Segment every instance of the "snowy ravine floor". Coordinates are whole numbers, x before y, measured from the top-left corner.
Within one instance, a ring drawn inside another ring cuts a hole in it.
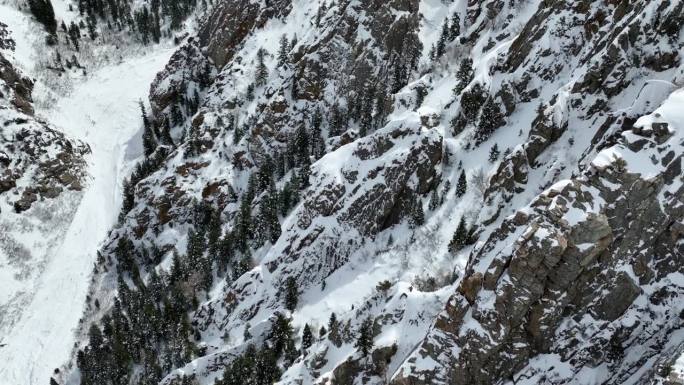
[[[37,289],[30,304],[21,310],[21,318],[5,336],[0,336],[0,342],[5,345],[0,348],[0,384],[13,384],[32,385],[47,384],[54,369],[67,361],[74,344],[74,332],[81,316],[98,248],[117,218],[121,199],[120,188],[122,178],[140,153],[140,129],[141,123],[138,100],[146,100],[150,84],[157,72],[163,68],[174,49],[158,47],[145,56],[128,59],[124,63],[101,68],[76,85],[74,91],[52,108],[36,112],[71,138],[83,141],[91,147],[92,154],[87,157],[90,177],[83,198],[59,247],[54,248],[42,273],[37,280]]]

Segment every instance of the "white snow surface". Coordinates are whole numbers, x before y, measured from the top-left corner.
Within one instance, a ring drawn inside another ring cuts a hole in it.
[[[12,311],[18,315],[10,328],[0,327],[0,384],[46,384],[55,368],[68,361],[75,342],[74,331],[78,326],[90,282],[90,277],[100,244],[116,221],[121,201],[120,185],[123,177],[141,152],[139,142],[141,124],[138,101],[146,99],[149,84],[171,56],[173,49],[161,45],[150,49],[146,55],[127,59],[123,63],[104,66],[83,79],[77,80],[73,91],[50,108],[38,109],[36,113],[72,139],[80,140],[89,145],[92,152],[87,158],[89,176],[84,192],[73,217],[57,245],[47,250],[42,264],[36,264],[28,285],[32,287],[28,301]],[[18,43],[31,41],[28,32],[37,25],[27,25],[30,20],[6,5],[0,5],[0,20],[6,23],[14,36],[19,36]],[[31,56],[23,46],[15,53],[19,66],[31,75],[28,60]],[[0,285],[3,300],[15,290],[24,289],[3,281]]]

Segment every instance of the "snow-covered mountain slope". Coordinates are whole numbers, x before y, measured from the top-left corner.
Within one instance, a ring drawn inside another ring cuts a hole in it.
[[[187,37],[152,81],[150,75],[168,52],[155,51],[129,70],[124,64],[99,71],[47,116],[74,137],[92,144],[94,182],[75,217],[74,237],[98,204],[111,209],[92,228],[102,230],[119,217],[100,248],[74,353],[51,379],[59,384],[481,384],[535,383],[568,384],[676,383],[681,373],[683,296],[682,128],[683,37],[684,3],[675,1],[405,0],[382,1],[224,0]],[[122,150],[140,122],[125,119],[132,131],[121,137],[104,117],[108,108],[124,116],[132,107],[112,70],[150,84],[150,112],[136,141],[143,156],[122,185],[120,205],[115,180],[122,170]],[[69,119],[84,105],[94,119],[94,128]],[[88,260],[87,278],[96,243],[86,242],[82,260]],[[106,136],[92,133],[107,126]]]
[[[96,383],[102,375],[118,383],[196,381],[202,384],[263,383],[503,383],[510,381],[569,383],[636,383],[658,377],[678,351],[681,299],[681,187],[679,117],[653,109],[671,110],[679,98],[682,4],[661,2],[417,1],[259,2],[223,1],[154,81],[150,96],[154,118],[147,133],[148,157],[132,177],[121,222],[102,251],[108,258],[93,288],[93,296],[115,306],[103,316],[101,309],[91,309],[92,326],[88,344],[78,355],[82,384]],[[112,365],[98,365],[116,345],[128,352]],[[668,125],[652,124],[649,119],[665,119]],[[663,325],[655,332],[641,325]]]

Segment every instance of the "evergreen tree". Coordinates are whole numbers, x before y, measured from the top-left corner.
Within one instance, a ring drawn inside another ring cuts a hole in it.
[[[79,47],[80,31],[79,27],[72,21],[69,27],[68,32],[69,37],[76,51],[79,51]],[[45,0],[48,1],[49,3],[49,0]]]
[[[330,316],[328,323],[328,339],[334,344],[339,347],[342,343],[342,340],[340,332],[340,326],[335,313],[333,312]]]
[[[250,256],[246,254],[239,260],[234,261],[233,266],[233,280],[236,280],[244,274],[248,272],[252,267],[252,262]]]
[[[498,144],[496,143],[490,148],[489,157],[489,161],[493,163],[494,162],[497,160],[498,160],[500,152],[499,153]]]
[[[94,15],[88,15],[87,18],[87,28],[89,37],[94,41],[96,39],[98,35],[96,29],[97,24],[97,20]]]
[[[362,98],[361,104],[360,119],[360,128],[359,135],[362,137],[366,136],[372,129],[374,107],[375,95],[375,88],[372,83],[369,82],[365,88]]]
[[[454,94],[459,95],[466,87],[472,80],[474,76],[473,63],[472,59],[468,58],[464,58],[461,62],[457,71],[456,76],[458,82],[454,89]]]
[[[270,385],[278,381],[281,377],[281,373],[277,363],[277,357],[274,352],[266,347],[265,347],[260,350],[256,356],[253,374],[255,385]]]
[[[312,346],[313,342],[313,335],[310,328],[308,324],[305,324],[302,335],[302,351],[306,351]]]
[[[453,252],[457,251],[463,248],[467,243],[468,241],[468,230],[467,232],[465,221],[463,217],[460,218],[459,224],[455,232],[449,245],[449,251]]]
[[[311,174],[310,166],[310,162],[307,162],[301,166],[300,170],[297,176],[297,178],[299,182],[298,187],[302,190],[306,189],[309,185],[309,178]]]
[[[186,253],[188,260],[192,266],[196,266],[200,263],[200,259],[203,255],[206,249],[205,239],[204,234],[194,230],[190,230],[188,233],[187,251]]]
[[[296,280],[292,277],[287,277],[285,284],[285,306],[289,311],[294,311],[297,305],[298,301],[298,297],[299,295]]]
[[[251,237],[252,222],[251,217],[251,200],[247,196],[243,196],[238,214],[236,218],[235,228],[236,234],[236,238],[235,240],[239,250],[243,252],[246,252],[248,248],[248,241]]]
[[[170,122],[168,118],[165,118],[163,124],[162,122],[162,127],[161,131],[160,140],[164,145],[168,145],[173,146],[174,144],[173,140],[171,136],[171,126]]]
[[[218,210],[212,210],[211,218],[209,224],[207,235],[207,244],[210,255],[214,258],[218,257],[217,256],[222,230],[221,212]]]
[[[50,0],[29,0],[28,2],[29,8],[31,12],[41,24],[43,24],[46,29],[50,34],[55,35],[57,28],[57,23],[55,17],[54,10]]]
[[[414,197],[412,200],[409,222],[411,228],[416,228],[424,224],[424,213],[423,209],[422,204],[419,199]]]
[[[265,199],[267,217],[266,217],[269,240],[273,244],[275,244],[281,234],[281,226],[278,217],[279,197],[274,185],[272,182],[269,186]]]
[[[289,51],[290,49],[288,40],[286,34],[282,34],[279,42],[278,61],[278,66],[281,67],[289,63]]]
[[[489,97],[482,108],[480,119],[475,136],[476,144],[477,146],[489,138],[497,128],[501,127],[505,122],[499,106],[494,102],[493,98]]]
[[[128,179],[124,179],[122,186],[123,199],[122,204],[121,212],[118,219],[120,223],[124,221],[126,214],[131,211],[134,205],[135,196],[134,195],[135,189],[135,185]]]
[[[174,103],[171,107],[171,122],[173,126],[178,126],[182,124],[184,119],[183,114],[178,104]]]
[[[449,30],[449,40],[453,41],[455,39],[460,35],[460,18],[458,13],[454,13],[451,18],[451,24]]]
[[[459,197],[463,196],[466,193],[467,189],[467,182],[465,172],[462,170],[457,183],[456,190],[456,196]]]
[[[255,96],[254,91],[255,87],[253,83],[250,83],[247,88],[246,91],[246,96],[245,96],[248,101],[250,101],[254,100]]]
[[[143,145],[145,156],[149,157],[156,149],[157,145],[152,126],[148,118],[143,102],[139,101],[140,110],[143,122],[143,133],[142,137],[143,141]]]
[[[429,203],[429,211],[433,211],[439,206],[440,202],[439,197],[437,192],[437,188],[432,190],[431,195]]]
[[[485,101],[486,97],[485,93],[482,87],[479,83],[475,83],[471,89],[463,93],[460,101],[462,113],[468,120],[473,121],[476,119],[479,112],[482,107],[482,105]]]
[[[331,108],[329,131],[330,136],[336,136],[340,135],[346,131],[347,127],[347,119],[346,112],[341,108],[336,101]]]
[[[271,332],[269,338],[272,344],[272,347],[277,356],[279,356],[284,353],[289,343],[292,339],[293,330],[291,324],[290,319],[286,317],[281,313],[278,313],[272,323]]]
[[[360,350],[364,357],[368,356],[373,347],[373,322],[370,317],[369,317],[364,320],[359,329],[357,333],[357,339],[355,347]]]
[[[186,276],[186,271],[183,263],[181,259],[179,254],[174,250],[170,272],[169,279],[169,283],[172,285],[176,283],[176,282],[180,282],[184,280]]]
[[[291,185],[288,181],[278,195],[279,201],[279,206],[281,215],[286,216],[290,209],[292,204],[292,197],[293,193],[292,190]]]
[[[448,21],[445,21],[442,25],[440,36],[435,47],[435,54],[434,52],[435,59],[441,58],[445,52],[446,45],[448,42],[450,32],[449,30]]]
[[[310,145],[310,139],[309,134],[306,129],[302,125],[296,129],[294,140],[294,150],[295,152],[294,157],[297,165],[306,165],[310,164],[310,155],[309,151]]]
[[[246,342],[252,338],[251,332],[250,334],[251,324],[248,322],[247,322],[244,327],[243,337]]]
[[[423,103],[424,99],[427,94],[427,90],[424,86],[420,85],[418,86],[417,86],[415,90],[416,92],[416,108],[420,107]]]
[[[266,53],[265,49],[261,48],[257,52],[257,65],[255,79],[255,85],[258,87],[265,86],[268,76],[268,69],[265,64],[265,57]]]
[[[322,119],[322,114],[318,106],[314,111],[311,118],[310,122],[311,132],[311,153],[316,160],[321,158],[325,153],[325,143],[323,139],[321,131]]]

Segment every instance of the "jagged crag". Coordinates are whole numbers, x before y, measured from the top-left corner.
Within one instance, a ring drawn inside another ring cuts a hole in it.
[[[683,72],[681,50],[684,3],[673,1],[486,1],[434,2],[411,0],[310,2],[230,0],[218,3],[194,36],[188,38],[153,82],[150,93],[151,112],[144,135],[147,155],[127,183],[121,220],[101,252],[83,328],[84,343],[76,349],[76,364],[59,379],[87,384],[283,383],[294,384],[450,384],[681,383],[670,367],[682,353],[684,314],[684,219],[682,163],[684,123],[671,108],[682,101]],[[371,319],[372,348],[361,342],[363,319]],[[298,338],[305,323],[316,332]],[[329,320],[328,310],[346,307]]]

